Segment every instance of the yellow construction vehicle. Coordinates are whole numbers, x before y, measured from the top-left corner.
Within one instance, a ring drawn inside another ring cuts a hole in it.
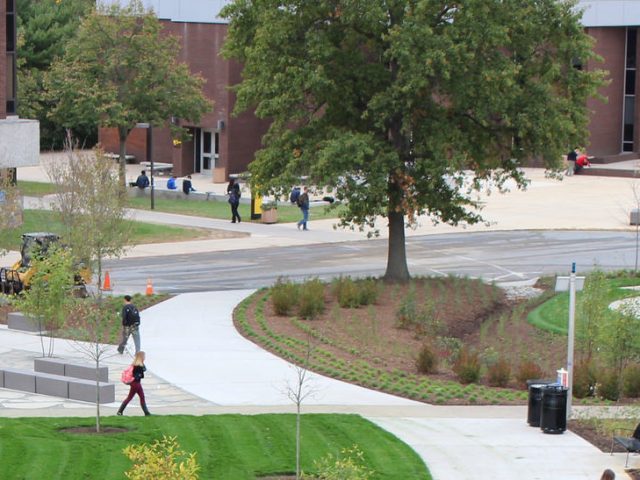
[[[36,254],[41,257],[46,257],[48,250],[51,245],[59,243],[60,238],[57,234],[46,232],[35,232],[22,234],[21,258],[10,267],[4,268],[0,268],[0,292],[7,294],[17,294],[30,286],[35,270],[32,264],[32,260]],[[75,281],[75,285],[83,296],[86,292],[85,285],[91,282],[91,273],[89,269],[82,265],[76,266]]]

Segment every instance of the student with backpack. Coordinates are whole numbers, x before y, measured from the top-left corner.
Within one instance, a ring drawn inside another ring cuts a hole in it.
[[[140,352],[140,335],[139,333],[140,317],[139,311],[131,301],[132,297],[129,295],[124,295],[124,305],[121,312],[123,329],[122,332],[122,340],[118,347],[118,353],[123,354],[125,348],[128,341],[129,336],[133,337],[136,353]]]
[[[227,187],[227,193],[229,197],[228,201],[231,207],[232,218],[231,223],[241,222],[241,218],[238,212],[238,209],[241,195],[240,186],[234,178],[231,178]]]
[[[297,229],[308,230],[307,225],[309,214],[309,203],[308,188],[304,185],[303,191],[297,199],[297,204],[300,209],[302,214],[302,218],[297,224]]]
[[[145,353],[142,351],[138,351],[135,355],[134,359],[131,365],[122,372],[122,381],[130,386],[130,389],[128,395],[122,403],[117,412],[117,415],[122,415],[126,407],[136,394],[137,394],[140,400],[140,404],[145,416],[151,415],[147,407],[144,392],[141,384],[146,368],[144,364],[145,358]]]

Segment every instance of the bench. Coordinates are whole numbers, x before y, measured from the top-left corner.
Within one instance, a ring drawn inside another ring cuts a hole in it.
[[[153,162],[153,173],[158,173],[160,176],[166,173],[170,173],[173,169],[174,165],[171,163],[157,162]],[[143,161],[139,164],[147,169],[151,169],[151,162],[147,161]]]
[[[95,402],[97,390],[95,381],[45,373],[4,368],[0,369],[3,388],[59,397],[88,402]],[[115,403],[115,384],[99,382],[97,386],[100,396],[100,403]]]
[[[157,198],[194,201],[220,201],[227,202],[228,197],[225,195],[217,195],[213,192],[204,192],[198,191],[192,192],[188,195],[184,194],[180,188],[176,190],[170,190],[163,187],[154,186],[154,197]],[[129,197],[150,197],[150,188],[141,189],[132,185],[128,190]]]
[[[8,312],[8,320],[7,324],[9,329],[31,332],[41,332],[41,327],[40,322],[36,319],[32,317],[27,316],[20,312]]]
[[[34,359],[34,371],[44,373],[95,381],[96,377],[96,367],[94,366],[71,362],[66,359],[48,358],[38,358]],[[102,365],[98,370],[98,380],[102,382],[108,382],[108,367]]]

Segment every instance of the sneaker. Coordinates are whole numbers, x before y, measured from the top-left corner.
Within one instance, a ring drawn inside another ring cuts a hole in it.
[[[124,349],[121,349],[119,346],[117,349],[118,353],[122,355],[124,351]]]
[[[304,229],[303,227],[303,231],[308,231],[309,229],[305,227]]]
[[[123,412],[122,411],[118,411],[117,414],[118,416],[122,416],[123,414]]]
[[[297,227],[299,231],[301,228],[301,224],[297,224]]]

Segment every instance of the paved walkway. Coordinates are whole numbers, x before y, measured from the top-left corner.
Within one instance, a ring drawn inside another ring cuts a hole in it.
[[[448,407],[426,405],[354,386],[313,374],[314,395],[304,402],[304,412],[350,412],[360,413],[401,438],[421,455],[436,480],[458,480],[482,478],[527,480],[555,478],[571,480],[597,479],[604,468],[612,468],[623,479],[624,455],[608,456],[570,432],[559,435],[546,435],[526,424],[526,407]],[[287,386],[296,380],[295,368],[244,339],[234,329],[231,320],[231,309],[251,291],[244,290],[180,295],[144,311],[142,331],[143,347],[148,353],[149,374],[145,380],[145,388],[151,409],[157,414],[188,413],[192,414],[225,413],[293,412],[295,407],[287,397]],[[545,178],[541,171],[533,169],[526,172],[532,182],[528,191],[482,197],[489,226],[473,226],[466,230],[546,229],[550,228],[628,230],[629,211],[640,203],[635,195],[639,187],[634,180],[575,175],[560,182]],[[198,225],[207,228],[232,229],[249,233],[247,238],[134,247],[127,255],[138,256],[220,250],[365,239],[363,232],[334,232],[331,221],[311,221],[311,232],[298,232],[294,225],[245,223],[233,225],[224,221],[148,212],[133,212],[136,218],[163,223]],[[94,405],[26,394],[0,389],[0,416],[93,416]],[[0,351],[3,365],[18,368],[31,368],[33,360],[40,353],[40,339],[35,335],[10,331],[0,327]],[[463,230],[441,225],[434,228],[426,218],[419,227],[408,231],[408,235],[446,233]],[[131,357],[114,354],[105,360],[114,381]],[[71,343],[58,340],[55,353],[68,359],[82,356]],[[18,172],[21,179],[43,180],[42,171],[37,169]],[[212,190],[204,179],[194,177],[196,188]],[[118,383],[116,397],[123,398],[128,388]],[[126,414],[141,414],[135,399]],[[107,414],[114,413],[116,403],[104,407]],[[632,457],[631,466],[640,462]]]

